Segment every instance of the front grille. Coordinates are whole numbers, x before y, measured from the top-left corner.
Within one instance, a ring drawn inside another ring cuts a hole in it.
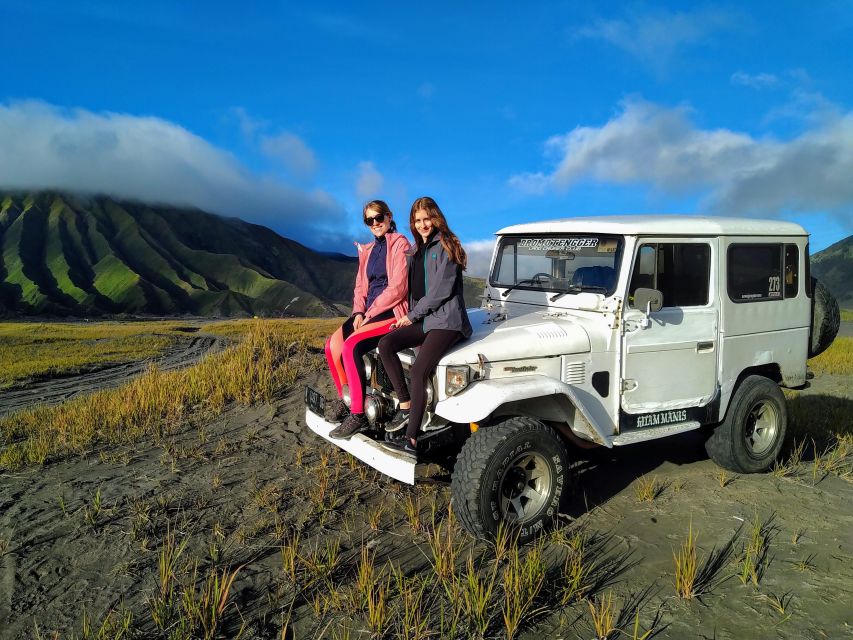
[[[376,358],[375,362],[373,379],[373,383],[375,387],[387,393],[391,393],[393,391],[393,387],[381,360],[381,358]]]
[[[371,382],[372,387],[390,395],[394,393],[394,388],[380,358],[375,358],[373,372]],[[408,387],[410,383],[409,368],[405,363],[403,366],[403,373],[404,381]]]

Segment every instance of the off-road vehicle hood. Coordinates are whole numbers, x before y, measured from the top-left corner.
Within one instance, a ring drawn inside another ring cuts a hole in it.
[[[440,365],[473,364],[478,362],[478,355],[482,354],[489,361],[516,360],[590,352],[590,341],[588,333],[577,321],[567,317],[556,318],[546,310],[526,314],[499,321],[485,309],[468,310],[473,330],[472,336],[446,355],[441,361]]]

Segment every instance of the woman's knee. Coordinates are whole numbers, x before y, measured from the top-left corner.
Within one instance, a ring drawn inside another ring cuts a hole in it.
[[[388,334],[380,339],[377,347],[380,355],[383,359],[391,355],[396,354],[393,345],[393,340],[390,334]]]

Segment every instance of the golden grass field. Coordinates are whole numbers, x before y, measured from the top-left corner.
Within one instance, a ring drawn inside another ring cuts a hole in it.
[[[771,473],[744,477],[714,468],[708,460],[656,442],[623,454],[614,467],[604,451],[575,518],[533,544],[521,548],[507,529],[491,544],[473,541],[456,523],[446,487],[439,482],[408,487],[389,480],[302,429],[300,383],[325,380],[321,344],[339,320],[246,320],[204,324],[203,331],[232,338],[233,346],[181,371],[161,372],[152,368],[120,388],[0,419],[0,486],[0,503],[8,506],[7,520],[0,515],[0,637],[113,639],[144,638],[377,638],[621,638],[746,637],[767,638],[839,637],[853,590],[853,550],[841,539],[853,481],[853,432],[849,398],[787,393],[791,431],[785,456]],[[845,382],[853,372],[853,338],[842,338],[809,365],[819,378]],[[4,557],[19,564],[17,583],[4,582]],[[17,634],[4,636],[4,613]],[[136,334],[142,340],[160,324]],[[12,605],[4,612],[4,588]],[[615,481],[616,489],[596,488]]]
[[[179,323],[152,322],[148,323],[96,322],[98,323],[0,323],[0,389],[18,381],[60,374],[76,372],[102,364],[141,360],[161,354],[170,346]]]
[[[242,339],[233,347],[184,370],[162,373],[154,366],[122,387],[81,397],[58,406],[28,410],[0,419],[0,429],[5,445],[0,453],[0,468],[37,463],[68,453],[84,453],[93,442],[128,442],[146,435],[160,436],[190,420],[201,420],[220,413],[230,401],[245,404],[268,400],[278,391],[288,388],[295,380],[296,370],[291,361],[302,356],[307,346],[320,344],[336,321],[249,320],[214,323],[205,327],[205,331]],[[76,363],[104,361],[115,353],[114,340],[90,345],[89,340],[97,326],[87,325],[82,330],[68,331],[64,326],[38,325],[38,330],[19,325],[28,334],[40,331],[69,343],[60,353],[61,362],[56,369],[66,366],[72,353]],[[109,325],[105,332],[127,345],[126,358],[150,352],[152,323],[125,331]],[[49,350],[38,351],[42,368],[49,367]],[[74,350],[74,340],[86,342],[85,347]],[[169,323],[163,331],[174,331],[177,324]]]
[[[7,322],[0,325],[0,389],[21,381],[80,372],[99,366],[148,359],[164,353],[177,338],[186,336],[187,322],[175,321],[142,321],[144,322],[36,323]],[[240,337],[248,331],[252,323],[246,320],[204,323],[204,332],[224,337]],[[267,320],[268,327],[287,326],[289,331],[303,328],[309,337],[341,321],[311,320]]]

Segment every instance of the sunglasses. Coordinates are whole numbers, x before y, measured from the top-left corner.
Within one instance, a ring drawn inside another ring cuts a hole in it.
[[[375,224],[382,224],[385,220],[385,213],[379,213],[372,217],[364,217],[364,224],[371,228]]]

